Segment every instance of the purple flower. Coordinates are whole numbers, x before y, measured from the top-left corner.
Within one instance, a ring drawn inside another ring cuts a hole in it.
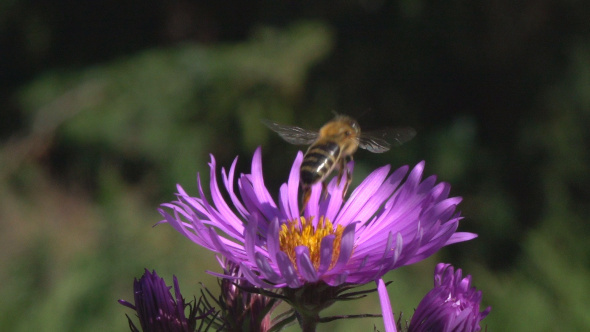
[[[246,279],[255,286],[263,288],[297,288],[324,283],[333,287],[346,284],[364,284],[379,279],[390,270],[425,259],[446,245],[475,238],[476,234],[456,232],[461,216],[455,209],[461,197],[449,197],[450,184],[437,182],[433,175],[421,181],[425,162],[418,163],[410,172],[407,165],[391,173],[389,164],[375,170],[343,201],[344,180],[338,186],[336,176],[327,186],[327,193],[322,193],[321,183],[314,185],[304,214],[300,216],[299,195],[299,170],[304,155],[299,152],[294,162],[287,182],[282,185],[276,202],[265,187],[262,170],[261,151],[259,147],[253,155],[251,174],[240,174],[235,187],[235,159],[228,172],[222,168],[222,180],[230,201],[226,201],[218,185],[215,159],[211,156],[210,171],[210,201],[206,197],[199,178],[199,197],[191,197],[178,185],[177,201],[161,205],[171,211],[160,210],[164,220],[189,239],[239,265]],[[382,301],[386,293],[380,291]]]
[[[144,332],[154,331],[185,332],[191,332],[195,331],[198,319],[202,319],[213,311],[211,310],[205,311],[203,306],[200,302],[197,304],[187,304],[181,294],[177,280],[174,275],[173,279],[175,295],[174,298],[164,280],[157,275],[154,270],[151,274],[147,269],[139,281],[135,278],[134,285],[134,305],[124,300],[118,300],[119,303],[136,311],[141,327]],[[130,329],[135,332],[140,331],[132,322],[128,316]],[[185,308],[189,306],[189,317],[187,318],[185,314]],[[200,312],[201,316],[197,316]]]
[[[449,264],[439,263],[436,267],[434,275],[434,287],[423,299],[418,306],[412,318],[408,332],[440,331],[444,332],[449,331],[464,332],[481,331],[480,322],[491,312],[491,306],[482,312],[479,311],[482,293],[474,287],[471,287],[471,275],[463,278],[461,269],[456,270]]]

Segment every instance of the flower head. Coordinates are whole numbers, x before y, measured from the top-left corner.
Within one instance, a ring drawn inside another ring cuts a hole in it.
[[[363,284],[376,280],[392,269],[417,262],[428,257],[446,245],[472,239],[476,234],[456,232],[461,215],[455,209],[461,197],[449,197],[450,185],[446,183],[437,183],[434,175],[422,180],[424,162],[419,163],[410,171],[406,165],[391,173],[389,165],[379,168],[370,174],[351,194],[347,201],[343,201],[344,180],[339,186],[335,177],[327,186],[327,193],[323,194],[321,184],[314,185],[304,214],[300,216],[299,197],[299,170],[303,157],[300,151],[296,157],[287,182],[282,185],[276,202],[264,184],[262,168],[260,147],[253,155],[251,174],[240,174],[235,188],[235,159],[228,172],[222,168],[222,180],[230,201],[225,200],[218,184],[215,159],[211,156],[210,169],[210,186],[211,200],[207,199],[199,179],[199,197],[191,197],[178,185],[177,201],[165,204],[160,212],[168,223],[189,239],[239,265],[246,279],[255,286],[266,288],[298,288],[306,284],[322,282],[334,287],[346,283]]]
[[[170,288],[166,284],[164,280],[157,275],[154,270],[151,274],[147,269],[139,281],[135,278],[134,285],[134,305],[124,300],[119,300],[119,303],[136,311],[138,317],[143,331],[194,332],[197,326],[197,320],[208,316],[213,310],[205,310],[203,305],[200,303],[187,304],[181,294],[177,280],[175,276],[173,278],[175,296],[171,295]],[[131,330],[134,332],[140,331],[128,317]],[[188,318],[185,316],[185,307],[189,307],[189,314]]]
[[[449,264],[439,263],[436,267],[434,277],[434,287],[423,299],[418,306],[411,320],[408,332],[445,331],[468,332],[481,331],[480,322],[491,312],[491,306],[482,312],[479,311],[482,293],[474,287],[471,287],[471,275],[463,278],[461,269],[456,270]]]
[[[214,298],[213,299],[220,309],[221,314],[219,320],[221,321],[225,331],[256,331],[261,332],[270,331],[272,327],[271,315],[276,307],[280,304],[280,300],[252,292],[254,287],[245,279],[237,279],[233,280],[222,278],[219,281],[221,293],[218,299]],[[239,277],[243,276],[238,265],[230,261],[224,261],[222,265],[226,276]]]

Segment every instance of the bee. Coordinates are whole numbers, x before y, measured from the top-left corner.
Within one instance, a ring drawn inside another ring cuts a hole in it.
[[[325,190],[324,180],[336,169],[338,170],[338,186],[346,173],[346,183],[342,194],[344,198],[352,180],[352,175],[346,164],[353,160],[353,155],[359,147],[373,153],[382,153],[388,151],[392,145],[398,146],[412,139],[416,133],[413,128],[388,128],[361,134],[361,130],[357,121],[349,116],[341,115],[336,115],[336,117],[322,126],[318,132],[294,126],[284,125],[268,120],[262,120],[264,124],[277,133],[289,143],[297,145],[310,145],[305,154],[300,169],[300,181],[303,192],[303,209],[305,209],[311,194],[311,186],[321,181]]]

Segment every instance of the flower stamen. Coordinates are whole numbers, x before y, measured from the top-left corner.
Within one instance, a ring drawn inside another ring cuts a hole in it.
[[[320,256],[321,243],[323,238],[330,235],[335,235],[333,246],[331,263],[329,268],[332,268],[336,263],[340,253],[340,248],[341,240],[344,228],[338,224],[335,229],[333,225],[326,217],[322,216],[315,228],[313,225],[313,216],[306,221],[305,217],[289,221],[281,225],[281,229],[279,233],[280,250],[286,253],[293,264],[297,268],[295,248],[299,246],[306,246],[309,250],[311,261],[316,270],[319,268],[321,254]]]

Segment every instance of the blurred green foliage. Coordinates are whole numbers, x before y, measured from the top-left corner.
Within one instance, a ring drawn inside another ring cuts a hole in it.
[[[293,98],[300,93],[309,67],[327,54],[330,48],[331,36],[328,28],[317,23],[297,24],[283,33],[271,28],[261,28],[254,32],[251,41],[236,44],[207,47],[196,45],[184,45],[171,49],[146,51],[108,64],[70,73],[59,72],[45,75],[20,92],[19,99],[27,117],[32,119],[32,134],[42,135],[48,133],[57,135],[62,153],[59,168],[70,162],[81,169],[74,170],[73,181],[100,182],[100,169],[110,165],[127,172],[126,177],[139,179],[148,178],[156,183],[192,182],[194,175],[186,171],[206,166],[207,152],[226,159],[233,157],[235,149],[251,151],[265,139],[267,132],[260,130],[260,117],[283,118],[292,111]]]
[[[0,4],[0,50],[0,68],[1,96],[6,98],[0,118],[2,144],[0,154],[0,326],[7,331],[80,331],[127,330],[126,309],[116,303],[117,298],[132,299],[132,281],[146,269],[154,269],[169,282],[177,274],[185,297],[199,293],[198,280],[213,290],[216,282],[205,270],[220,271],[212,254],[191,243],[165,225],[152,227],[159,219],[158,204],[172,200],[177,182],[196,195],[195,173],[200,172],[204,187],[209,185],[209,153],[215,156],[219,171],[239,155],[238,172],[248,172],[251,155],[257,146],[263,146],[264,177],[274,194],[286,177],[298,147],[290,146],[260,124],[261,117],[314,129],[332,116],[331,110],[356,116],[363,127],[415,126],[419,136],[399,149],[380,155],[358,152],[353,185],[374,168],[386,163],[396,166],[426,159],[426,172],[452,184],[452,194],[463,196],[461,230],[479,233],[477,240],[443,249],[437,256],[389,274],[392,305],[408,319],[423,295],[430,289],[435,262],[448,261],[472,275],[475,285],[483,291],[483,305],[494,308],[485,321],[489,331],[582,331],[590,329],[590,245],[587,240],[590,234],[590,32],[586,5],[575,1],[437,3],[426,1],[377,2],[373,1],[345,2],[339,5],[258,3],[257,10],[235,1],[232,7],[185,1],[141,7],[123,1],[117,11],[105,3],[80,6],[60,1],[52,5],[13,1]],[[335,305],[325,315],[379,313],[376,295],[348,306]],[[380,320],[363,319],[326,324],[326,329],[353,331],[383,329]],[[142,24],[160,18],[154,32]]]

